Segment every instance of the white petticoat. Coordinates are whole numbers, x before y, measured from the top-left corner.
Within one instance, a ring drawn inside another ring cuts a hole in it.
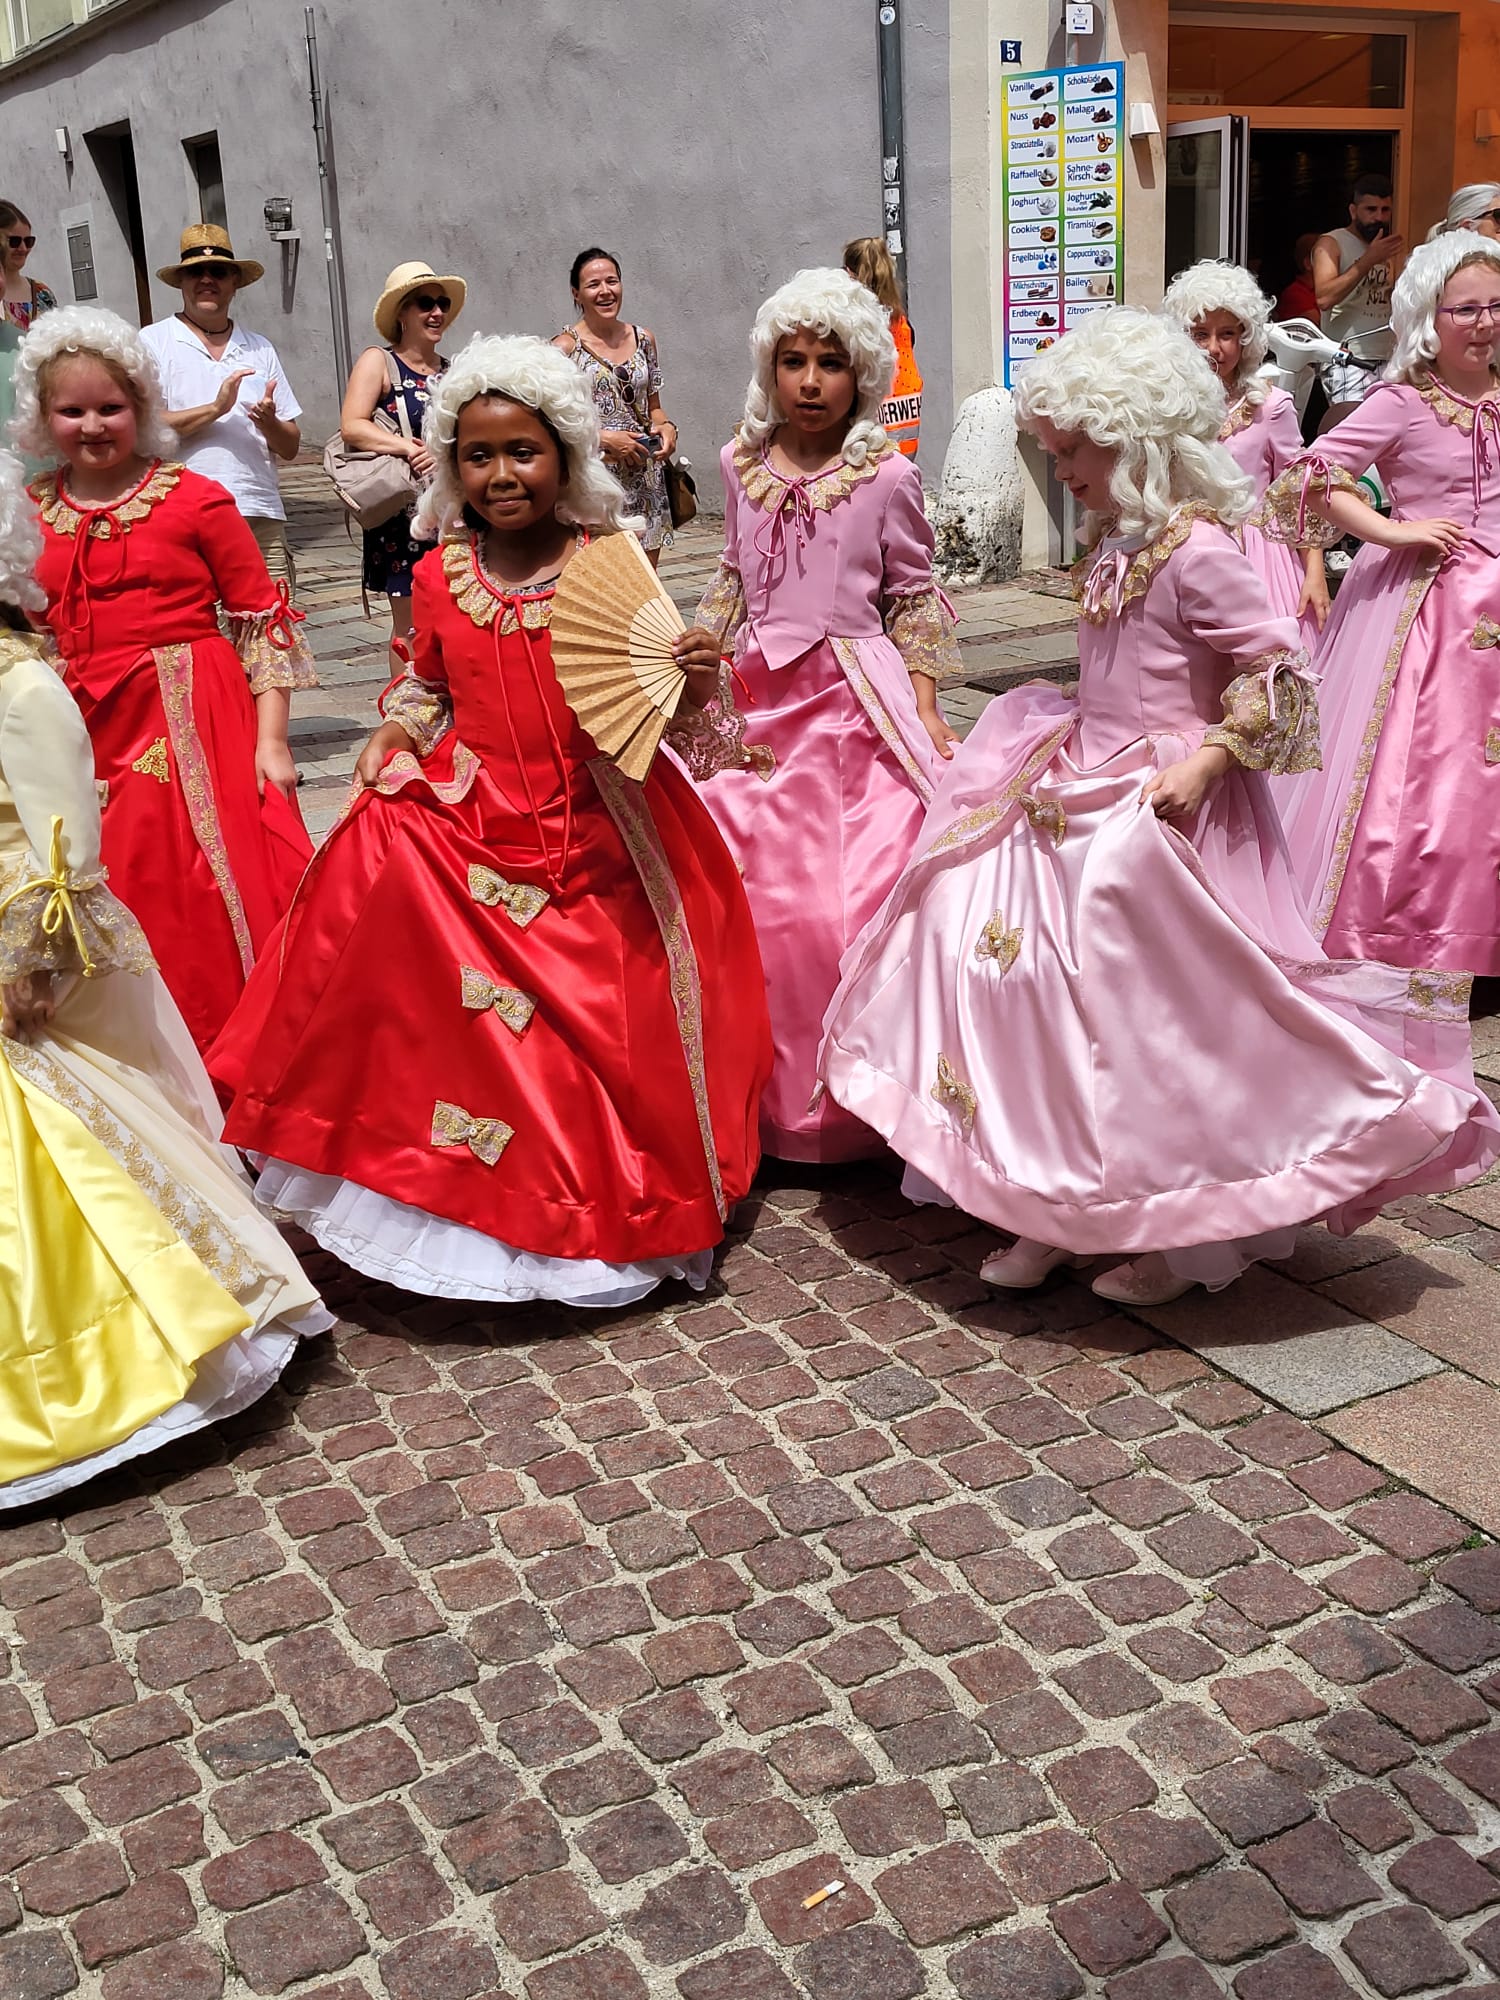
[[[698,1292],[704,1289],[712,1268],[713,1248],[686,1255],[616,1265],[595,1259],[564,1259],[523,1251],[481,1232],[431,1214],[338,1177],[307,1171],[274,1159],[261,1160],[255,1198],[272,1217],[294,1220],[323,1247],[362,1274],[422,1295],[495,1303],[519,1303],[543,1299],[591,1309],[617,1308],[637,1302],[665,1279],[682,1279]]]

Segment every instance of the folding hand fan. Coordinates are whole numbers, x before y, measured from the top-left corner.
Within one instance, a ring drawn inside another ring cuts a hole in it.
[[[671,643],[687,628],[633,534],[616,533],[591,542],[574,553],[555,589],[550,627],[552,660],[563,694],[582,728],[625,775],[639,782],[646,778],[667,723],[677,709],[687,678],[672,656]]]

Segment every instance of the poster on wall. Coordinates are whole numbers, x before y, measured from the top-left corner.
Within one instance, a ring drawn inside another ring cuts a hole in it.
[[[1123,288],[1123,64],[1116,62],[1006,76],[1002,161],[1004,387],[1012,387],[1018,370],[1081,319],[1119,303]]]

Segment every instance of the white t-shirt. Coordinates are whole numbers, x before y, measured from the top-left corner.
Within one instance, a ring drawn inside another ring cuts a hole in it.
[[[168,410],[194,409],[212,402],[227,376],[244,367],[255,371],[241,384],[236,406],[189,439],[180,440],[180,457],[195,471],[224,485],[246,518],[286,519],[269,444],[245,413],[247,406],[264,398],[268,379],[275,382],[275,413],[286,422],[302,414],[272,342],[237,323],[221,358],[214,360],[197,334],[175,315],[144,328],[142,336],[157,365]]]

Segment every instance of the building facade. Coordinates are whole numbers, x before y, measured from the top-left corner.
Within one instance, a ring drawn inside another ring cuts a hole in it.
[[[1068,37],[1059,0],[757,0],[622,0],[583,10],[572,0],[320,0],[313,10],[327,111],[329,183],[354,352],[370,338],[369,309],[390,266],[420,256],[471,281],[458,339],[477,330],[554,332],[573,315],[566,270],[577,249],[601,242],[623,261],[627,313],[657,331],[666,377],[664,400],[715,502],[714,458],[742,406],[748,324],[759,299],[801,264],[836,261],[845,238],[881,228],[883,180],[877,17],[895,11],[904,68],[903,233],[911,311],[925,383],[921,465],[935,483],[954,411],[963,397],[1002,379],[1002,108],[1006,75],[1056,64],[1122,61],[1131,132],[1123,141],[1124,300],[1153,306],[1171,269],[1196,254],[1242,254],[1272,290],[1287,278],[1296,235],[1342,222],[1355,173],[1388,170],[1396,186],[1398,227],[1417,241],[1463,181],[1500,178],[1500,7],[1491,0],[1383,0],[1268,7],[1227,0],[1095,0],[1093,30]],[[153,278],[187,220],[221,220],[268,274],[244,302],[244,319],[277,342],[316,437],[335,426],[338,383],[302,0],[0,0],[0,102],[10,143],[3,195],[27,210],[40,239],[30,267],[65,299],[91,297],[140,320],[171,311],[176,298]],[[1058,526],[1040,469],[1033,468],[1026,557],[1056,552]]]

